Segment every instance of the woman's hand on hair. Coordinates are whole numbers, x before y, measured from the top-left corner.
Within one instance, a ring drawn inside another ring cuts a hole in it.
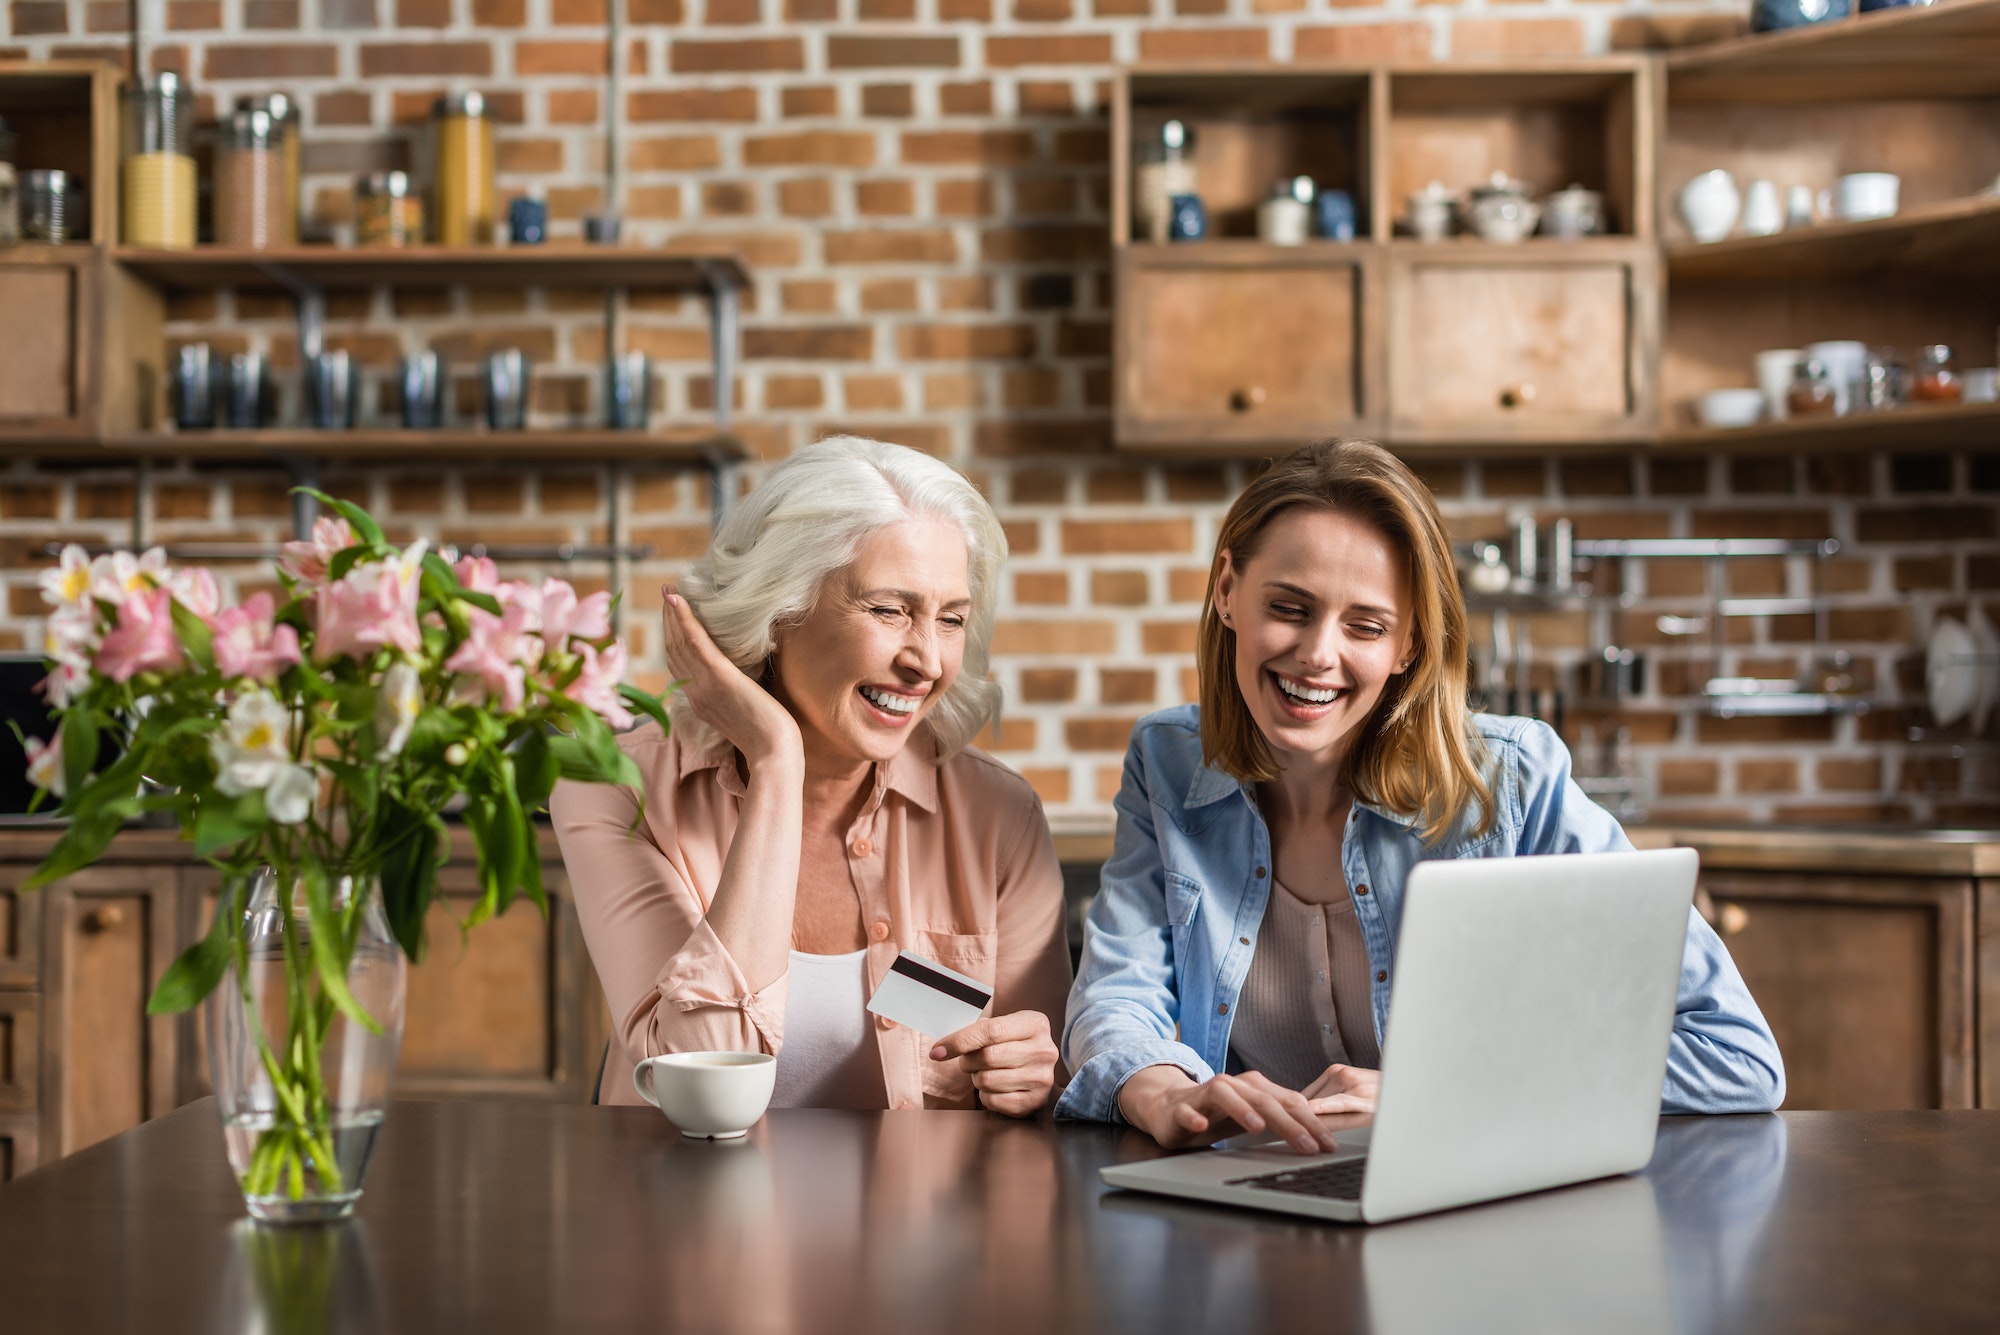
[[[960,1067],[968,1073],[983,1107],[1013,1117],[1031,1117],[1045,1106],[1053,1087],[1058,1054],[1047,1015],[1037,1011],[1021,1011],[978,1021],[940,1040],[930,1051],[932,1061],[958,1060]]]
[[[1300,1154],[1325,1153],[1337,1148],[1333,1130],[1320,1121],[1305,1094],[1281,1087],[1259,1073],[1220,1074],[1198,1085],[1179,1067],[1150,1067],[1133,1074],[1120,1093],[1120,1107],[1127,1118],[1167,1148],[1195,1147],[1245,1133],[1275,1135]]]
[[[752,768],[782,760],[802,761],[802,742],[798,724],[778,700],[723,655],[685,598],[670,590],[663,590],[664,645],[670,673],[681,682],[680,691],[696,715],[734,746]]]
[[[1329,1066],[1319,1078],[1307,1087],[1303,1095],[1316,1115],[1374,1113],[1379,1093],[1380,1071],[1340,1064]]]

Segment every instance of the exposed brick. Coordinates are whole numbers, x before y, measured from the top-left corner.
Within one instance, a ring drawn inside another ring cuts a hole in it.
[[[705,73],[801,70],[805,69],[804,43],[797,36],[727,40],[675,38],[669,51],[669,69],[676,73]]]
[[[1000,655],[1058,657],[1110,653],[1116,646],[1116,628],[1114,623],[1104,620],[1043,620],[1006,617],[997,622],[992,651]],[[1020,549],[1010,538],[1010,546]]]
[[[1155,703],[1158,692],[1157,673],[1152,669],[1122,669],[1104,668],[1100,670],[1099,702],[1106,705],[1139,705]]]
[[[636,172],[659,171],[688,171],[712,169],[719,166],[721,161],[719,141],[715,137],[707,135],[638,138],[630,143],[626,153],[628,169]]]
[[[0,518],[56,518],[58,495],[53,485],[23,483],[0,486]]]
[[[1746,30],[1746,15],[1741,13],[1707,13],[1703,14],[1646,14],[1622,16],[1613,19],[1610,30],[1610,48],[1615,51],[1659,50],[1707,44],[1743,35]]]
[[[786,179],[778,185],[779,210],[788,216],[807,217],[823,217],[833,212],[833,196],[832,181],[824,177]]]
[[[1193,654],[1196,650],[1198,626],[1193,620],[1165,622],[1146,622],[1141,627],[1142,650],[1149,654]]]
[[[711,217],[748,216],[757,211],[757,191],[751,182],[710,180],[701,184],[702,213]]]
[[[505,173],[546,175],[558,173],[563,169],[565,141],[558,139],[510,139],[500,141],[496,146],[495,160],[498,170]]]
[[[514,44],[515,74],[526,77],[563,74],[588,75],[606,75],[609,71],[609,46],[603,41],[524,41]]]
[[[905,326],[898,331],[899,355],[912,360],[956,360],[1019,358],[1035,355],[1035,335],[1031,325],[921,324]]]
[[[1666,797],[1714,795],[1719,791],[1719,765],[1711,759],[1661,759],[1657,772],[1657,784],[1660,795]]]
[[[1085,555],[1152,553],[1187,553],[1193,546],[1193,526],[1191,517],[1180,516],[1156,519],[1086,520],[1071,519],[1063,521],[1061,547],[1066,555]]]
[[[338,73],[338,48],[329,44],[254,44],[236,45],[220,44],[207,47],[204,53],[203,76],[208,80],[295,78],[330,77]],[[490,67],[475,72],[489,74]]]
[[[865,133],[823,130],[746,137],[742,147],[746,166],[827,165],[862,167],[871,165],[875,158],[875,136]]]
[[[426,43],[367,44],[360,48],[360,75],[365,78],[418,75],[489,76],[493,73],[492,47],[486,42],[432,42]],[[216,52],[212,48],[209,57],[212,65]],[[211,67],[210,78],[218,77]]]
[[[1074,276],[1066,273],[1029,275],[1021,280],[1018,289],[1018,301],[1023,310],[1054,310],[1065,309],[1075,304],[1076,297]]]
[[[1169,601],[1175,603],[1200,603],[1205,600],[1210,571],[1202,567],[1176,567],[1168,572]]]
[[[1136,717],[1074,717],[1065,722],[1065,741],[1071,750],[1122,753],[1128,746],[1132,729],[1137,721]]]
[[[923,401],[926,411],[976,410],[984,407],[986,402],[986,378],[977,372],[944,372],[926,374],[923,379]]]
[[[1950,591],[1953,587],[1954,558],[1946,553],[1924,557],[1897,558],[1893,564],[1893,582],[1897,591],[1926,590]]]
[[[66,34],[69,30],[66,0],[14,0],[9,9],[11,35],[17,38]]]
[[[1109,246],[1101,226],[1063,224],[1043,224],[1033,226],[992,228],[981,233],[981,254],[986,261],[997,263],[1019,262],[1040,263],[1081,262],[1100,258]]]
[[[766,407],[772,410],[817,409],[823,405],[824,397],[822,382],[818,376],[794,376],[775,375],[764,378],[764,399]]]
[[[317,126],[366,126],[373,122],[372,96],[364,90],[346,90],[320,94],[314,99],[314,121]]]
[[[988,752],[1031,751],[1036,746],[1037,730],[1034,720],[1002,717],[990,723],[975,739],[975,744]]]
[[[1069,116],[1076,111],[1076,98],[1072,87],[1068,82],[1023,80],[1017,87],[1017,109],[1023,116]]]
[[[1454,21],[1449,30],[1450,54],[1457,59],[1480,56],[1510,57],[1581,54],[1586,49],[1583,24],[1575,18],[1509,18],[1503,19],[1461,18]]]
[[[1012,0],[1012,15],[1017,22],[1064,22],[1072,18],[1074,13],[1072,0]]]
[[[166,26],[169,31],[186,31],[215,30],[222,27],[222,8],[220,0],[168,0],[166,7]],[[430,0],[415,0],[419,4],[432,2]]]
[[[957,260],[956,243],[951,231],[940,228],[909,228],[861,231],[828,232],[822,237],[825,257],[830,264],[947,263]]]
[[[854,184],[855,207],[857,212],[864,216],[907,216],[914,213],[916,207],[914,182],[904,178],[887,178],[858,181]]]
[[[819,22],[830,22],[838,19],[838,0],[785,0],[785,16],[787,21],[796,23]]]
[[[704,22],[709,25],[720,26],[734,25],[738,26],[758,24],[761,20],[761,0],[705,0],[703,11]]]
[[[1658,496],[1704,496],[1708,490],[1708,465],[1706,460],[1697,458],[1662,458],[1647,461],[1649,493]]]
[[[827,61],[829,69],[891,68],[957,68],[961,61],[960,42],[956,36],[882,35],[833,35],[827,39]]]
[[[939,18],[946,22],[989,22],[991,17],[991,0],[939,0],[938,6]]]
[[[1092,504],[1136,504],[1146,500],[1145,474],[1136,468],[1096,469],[1086,476],[1085,499]]]
[[[993,107],[992,86],[990,82],[982,80],[975,82],[946,82],[939,87],[940,111],[946,115],[983,116],[990,115]]]
[[[839,114],[839,93],[836,87],[825,85],[805,85],[784,88],[781,95],[781,113],[788,118],[824,117]]]
[[[1140,34],[1139,56],[1142,61],[1182,63],[1223,63],[1268,60],[1270,56],[1270,35],[1266,27],[1228,28],[1203,26],[1145,31]]]
[[[892,312],[914,312],[919,306],[918,286],[913,279],[872,279],[862,284],[858,294],[862,311],[871,313]]]
[[[1427,59],[1433,54],[1433,33],[1429,25],[1419,22],[1401,21],[1328,27],[1302,27],[1294,32],[1294,56],[1299,61],[1353,62]]]
[[[1058,571],[1018,572],[1014,580],[1014,598],[1016,603],[1024,605],[1044,605],[1065,606],[1069,599],[1069,579],[1066,573]]]
[[[781,300],[783,309],[789,313],[829,313],[837,308],[837,286],[829,280],[815,279],[788,280],[781,285]]]
[[[1003,372],[1000,399],[1002,407],[1009,410],[1055,408],[1062,405],[1063,374],[1055,368],[1031,367]]]
[[[1482,483],[1486,495],[1496,497],[1540,497],[1547,493],[1547,477],[1545,463],[1539,459],[1498,459],[1485,462],[1482,467]]]
[[[1067,498],[1069,473],[1063,469],[1018,468],[1012,471],[1010,498],[1014,504],[1062,504]]]
[[[988,35],[985,45],[986,66],[1001,69],[1060,64],[1109,64],[1113,58],[1111,34],[1106,33],[1068,33],[1028,36]]]
[[[864,86],[861,91],[861,110],[865,116],[887,118],[908,118],[915,110],[914,89],[911,84],[872,84]]]
[[[1798,765],[1794,759],[1774,759],[1746,760],[1737,761],[1735,768],[1735,790],[1742,794],[1795,793],[1798,788]]]
[[[584,26],[601,27],[607,23],[609,15],[607,0],[550,0],[550,18],[552,23],[561,26]]]
[[[74,514],[79,519],[122,519],[131,517],[134,512],[134,488],[128,483],[89,483],[76,486],[74,498]]]
[[[1092,571],[1090,586],[1092,603],[1103,606],[1139,607],[1148,604],[1149,592],[1147,576],[1141,571]]]
[[[1018,773],[1030,784],[1039,799],[1046,805],[1068,803],[1071,799],[1071,777],[1067,769],[1048,767],[1025,766],[1018,769]]]
[[[84,7],[85,31],[92,34],[129,32],[131,16],[129,5],[122,0],[87,0]],[[248,22],[249,15],[261,1],[253,0],[251,6],[246,8],[246,26],[296,26],[296,18],[292,24],[254,25]],[[17,13],[20,7],[18,3],[14,8]]]
[[[1790,494],[1794,486],[1794,462],[1791,456],[1746,456],[1729,459],[1728,464],[1729,490],[1739,495],[1772,494]]]
[[[1926,541],[1989,539],[1996,535],[1995,510],[1992,505],[1948,505],[1938,504],[1892,508],[1863,508],[1856,514],[1856,535],[1863,542]]]
[[[913,164],[1015,166],[1033,162],[1035,155],[1034,137],[1030,132],[1013,130],[985,130],[981,131],[952,131],[906,132],[900,136],[902,161]]]
[[[1817,785],[1823,790],[1853,792],[1872,792],[1880,789],[1882,782],[1882,763],[1879,757],[1822,757],[1815,764],[1815,777]]]
[[[1021,673],[1021,699],[1028,703],[1064,703],[1074,700],[1077,694],[1078,674],[1075,668],[1024,668]]]
[[[1692,537],[1806,538],[1827,537],[1833,532],[1831,515],[1825,509],[1804,508],[1780,510],[1697,510],[1692,517]],[[1986,515],[1990,526],[1991,511]]]
[[[1698,720],[1699,740],[1707,744],[1754,743],[1785,743],[1830,742],[1833,737],[1835,720],[1826,716],[1720,718],[1705,716]]]
[[[1110,449],[1109,424],[1105,419],[1095,417],[1079,419],[1006,418],[979,422],[974,429],[975,450],[983,454],[1009,456],[1031,455],[1069,456],[1081,453],[1101,453]]]
[[[983,217],[991,214],[995,208],[994,192],[990,180],[979,179],[940,180],[934,185],[935,211],[940,217]]]
[[[991,311],[995,307],[992,277],[983,273],[936,278],[934,285],[938,310],[943,313]]]
[[[651,219],[675,219],[681,217],[683,210],[680,186],[674,185],[632,185],[626,189],[626,211],[631,217]]]
[[[917,16],[915,0],[858,0],[857,17],[864,22],[912,22]]]
[[[1807,457],[1805,463],[1807,491],[1812,494],[1864,497],[1875,495],[1874,462],[1869,456],[1815,453]]]
[[[746,327],[742,334],[743,356],[749,359],[829,360],[859,361],[868,359],[872,353],[873,331],[866,325],[832,325],[811,327]]]
[[[526,0],[472,0],[472,16],[475,25],[480,28],[518,28],[526,25]],[[668,0],[677,8],[680,0]],[[678,22],[677,13],[675,18],[668,21]]]
[[[903,388],[899,377],[887,374],[857,374],[844,377],[842,392],[848,410],[856,412],[899,412],[904,406]]]

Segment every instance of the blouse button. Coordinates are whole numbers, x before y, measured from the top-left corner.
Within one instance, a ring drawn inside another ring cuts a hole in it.
[[[913,1110],[915,1105],[910,1101],[906,1099],[898,1102],[896,1106],[897,1110]]]
[[[896,1022],[885,1015],[877,1015],[875,1018],[879,1028],[886,1031],[895,1028]]]
[[[1369,894],[1369,888],[1365,883],[1357,886],[1355,892],[1357,896],[1364,897]]]
[[[886,922],[878,921],[871,924],[869,928],[869,936],[872,941],[879,942],[886,940],[889,934],[889,927]]]
[[[868,857],[872,852],[872,845],[870,841],[864,838],[856,841],[852,846],[851,852],[858,857]]]

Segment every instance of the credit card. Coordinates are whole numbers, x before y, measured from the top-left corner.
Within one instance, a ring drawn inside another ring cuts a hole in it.
[[[974,1022],[992,999],[992,989],[978,980],[906,950],[901,952],[868,1004],[866,1009],[935,1039],[944,1037]]]

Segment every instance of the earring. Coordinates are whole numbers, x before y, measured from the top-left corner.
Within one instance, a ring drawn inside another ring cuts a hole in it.
[[[1231,616],[1226,612],[1220,612],[1219,617],[1223,624],[1227,625],[1231,624]]]

